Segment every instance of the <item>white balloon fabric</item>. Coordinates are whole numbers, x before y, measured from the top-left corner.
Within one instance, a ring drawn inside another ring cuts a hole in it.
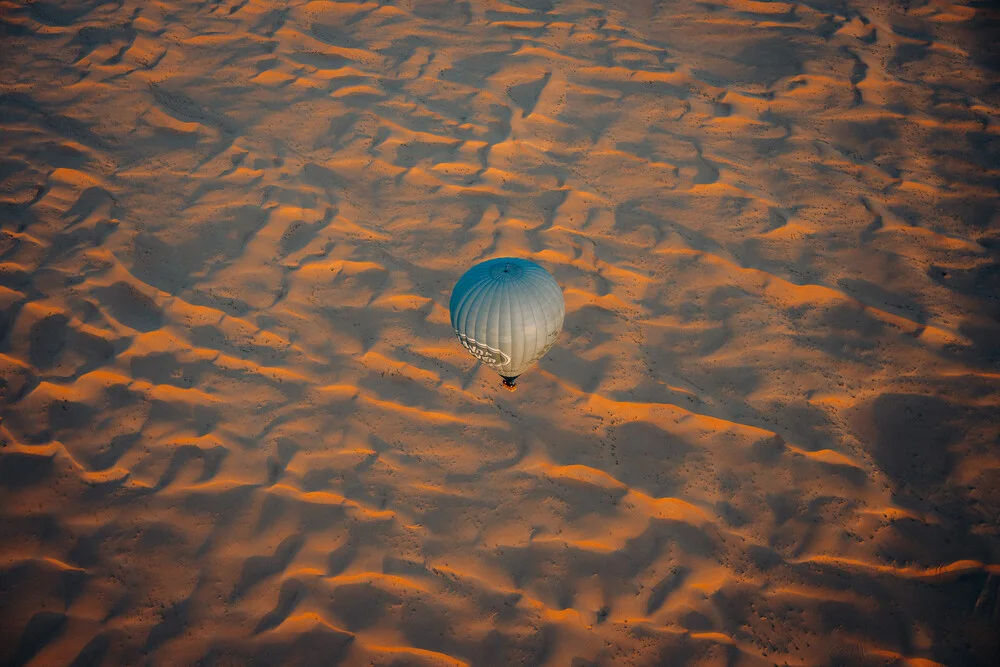
[[[451,323],[463,346],[476,357],[495,370],[504,378],[504,384],[513,389],[513,380],[543,356],[554,344],[562,328],[565,311],[565,305],[561,288],[550,273],[536,263],[520,258],[503,257],[488,260],[474,266],[459,279],[453,290],[450,300]]]

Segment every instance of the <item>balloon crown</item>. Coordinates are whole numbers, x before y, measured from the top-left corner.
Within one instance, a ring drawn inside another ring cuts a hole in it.
[[[490,276],[497,280],[509,280],[519,278],[523,273],[523,268],[519,265],[513,262],[508,261],[501,263],[497,263],[490,267]]]

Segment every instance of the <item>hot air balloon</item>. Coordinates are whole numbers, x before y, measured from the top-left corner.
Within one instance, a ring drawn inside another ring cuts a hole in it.
[[[488,260],[473,266],[456,283],[450,298],[451,323],[463,346],[474,356],[499,373],[503,379],[503,385],[513,391],[516,378],[545,354],[555,342],[563,326],[565,306],[561,288],[550,273],[536,263],[520,258],[503,257]]]

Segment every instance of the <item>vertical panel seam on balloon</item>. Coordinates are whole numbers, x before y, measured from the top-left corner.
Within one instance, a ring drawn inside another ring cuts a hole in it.
[[[531,350],[531,355],[524,361],[532,363],[537,360],[536,355],[538,348],[538,329],[540,325],[544,325],[544,312],[539,312],[536,308],[533,298],[527,298],[526,301],[532,313],[532,319],[534,326]]]
[[[512,354],[512,361],[515,369],[522,369],[525,361],[526,339],[524,332],[525,323],[526,323],[523,306],[520,297],[520,283],[516,283],[511,290],[513,298],[516,302],[522,326],[521,329],[521,334],[519,338],[519,352],[516,356]],[[512,345],[512,351],[518,349]]]
[[[498,312],[500,314],[498,326],[498,343],[497,348],[503,352],[504,348],[502,344],[504,331],[504,322],[506,322],[509,335],[512,343],[513,337],[513,328],[512,315],[510,310],[509,291],[509,281],[505,281],[501,283],[500,292],[500,298]],[[504,374],[509,374],[510,366],[510,361],[501,364]],[[506,305],[506,320],[503,316],[503,313]],[[511,359],[511,354],[507,356]]]
[[[476,330],[477,336],[477,340],[481,343],[492,348],[499,349],[499,294],[500,290],[497,283],[494,278],[490,285],[491,289],[491,294],[483,335],[479,338],[478,325]],[[497,340],[491,340],[491,332],[495,329],[491,324],[491,320],[496,324]]]
[[[451,312],[453,328],[457,331],[463,330],[464,323],[461,319],[466,316],[468,312],[469,299],[474,292],[480,287],[482,283],[481,279],[477,280],[473,278],[465,282],[472,287],[464,287],[463,284],[464,275],[456,285],[453,292],[454,307]]]
[[[474,300],[470,300],[469,306],[461,332],[468,338],[470,333],[469,320],[472,319],[472,338],[475,339],[476,330],[480,313],[479,307],[488,294],[489,290],[489,284],[488,275],[480,281],[480,288],[474,296]]]
[[[481,277],[478,282],[474,282],[465,295],[459,297],[459,320],[456,329],[463,334],[467,334],[470,314],[473,312],[474,301],[480,297],[485,286],[485,282]]]

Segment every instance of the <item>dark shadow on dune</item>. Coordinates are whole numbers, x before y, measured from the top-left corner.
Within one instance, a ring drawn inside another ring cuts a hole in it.
[[[32,18],[44,24],[63,27],[71,25],[85,16],[95,9],[110,4],[122,5],[121,0],[70,0],[55,2],[47,0],[38,0],[27,4],[28,10]]]
[[[544,664],[556,639],[553,626],[546,625],[527,633],[507,631],[503,632],[495,629],[490,631],[483,640],[476,645],[470,647],[467,653],[475,656],[470,664],[480,664],[486,667],[503,667],[507,665],[536,665]]]
[[[970,41],[970,56],[975,63],[995,73],[1000,73],[1000,6],[993,0],[975,0],[968,4],[976,10],[975,14],[968,24],[968,28],[973,37]],[[994,76],[990,89],[994,94],[1000,91],[1000,79]]]
[[[828,599],[821,601],[818,608],[823,629],[832,632],[844,627],[862,637],[867,636],[871,645],[888,643],[904,654],[913,651],[912,627],[915,620],[927,628],[931,635],[930,657],[941,664],[974,667],[993,667],[996,663],[994,659],[1000,652],[1000,633],[996,632],[1000,616],[984,608],[982,600],[995,593],[995,584],[986,572],[976,571],[930,581],[915,581],[909,578],[855,571],[846,576],[844,571],[832,565],[799,565],[793,569],[808,583],[856,593],[862,592],[869,602],[864,608]]]
[[[18,92],[0,94],[0,114],[8,123],[14,121],[25,121],[38,124],[60,136],[77,142],[85,146],[106,151],[112,147],[105,138],[91,130],[87,124],[75,118],[48,112],[30,95]],[[43,3],[36,2],[28,6],[37,7]]]
[[[950,563],[965,560],[976,560],[982,562],[992,562],[996,548],[987,537],[966,531],[956,531],[950,526],[927,523],[913,519],[905,518],[893,522],[890,530],[883,531],[878,540],[878,554],[886,561],[900,563],[917,563],[926,567],[934,567],[944,563]]]
[[[330,552],[327,561],[327,576],[333,577],[343,573],[354,560],[358,552],[358,543],[361,539],[356,530],[352,530],[347,539],[338,547]]]
[[[773,36],[755,40],[730,57],[728,67],[717,66],[710,70],[697,69],[692,72],[697,78],[710,84],[724,87],[754,85],[770,88],[779,81],[785,78],[797,76],[803,72],[805,62],[815,57],[816,48],[810,43],[797,36],[782,34],[786,27],[769,31]]]
[[[957,356],[971,363],[993,369],[1000,368],[1000,322],[987,320],[964,321],[959,327],[959,332],[972,341],[972,348],[960,350]]]
[[[812,58],[814,50],[800,40],[788,35],[761,40],[742,49],[733,59],[739,66],[748,70],[745,77],[734,76],[733,83],[756,83],[770,87],[783,78],[796,76],[802,73],[804,61]]]
[[[220,491],[190,491],[180,505],[185,511],[194,515],[208,515],[213,518],[216,529],[221,529],[244,515],[251,498],[260,488],[256,485],[241,485],[233,488]]]
[[[954,459],[948,448],[965,431],[958,421],[963,412],[955,405],[938,397],[913,394],[882,394],[871,405],[871,419],[875,429],[875,439],[871,446],[876,464],[894,481],[901,496],[922,499],[937,490],[949,479]]]
[[[405,600],[402,624],[402,632],[407,639],[408,644],[417,648],[454,656],[465,657],[469,651],[471,643],[450,630],[451,623],[445,607],[431,599],[424,599],[411,597]]]
[[[683,584],[690,572],[689,568],[682,566],[674,566],[668,574],[657,582],[650,591],[646,606],[646,615],[650,616],[657,612],[663,605],[672,593],[679,589]]]
[[[44,455],[15,452],[7,452],[0,455],[0,487],[14,488],[34,486],[46,480],[53,474],[54,468],[53,457]]]
[[[927,313],[915,296],[897,291],[891,291],[865,279],[845,279],[838,281],[839,286],[847,293],[866,305],[875,307],[901,316],[914,322],[921,324],[927,320]]]
[[[267,556],[250,556],[244,563],[243,569],[239,580],[230,596],[230,600],[234,601],[240,599],[253,587],[260,582],[285,570],[305,543],[304,535],[296,534],[286,538],[277,546],[273,555]]]
[[[13,667],[27,664],[42,649],[60,636],[65,628],[68,618],[65,614],[59,612],[41,611],[32,616],[21,635],[16,652],[8,664]]]
[[[219,421],[219,411],[217,407],[209,405],[200,405],[184,406],[162,400],[154,399],[150,402],[148,417],[148,423],[168,423],[172,422],[189,426],[199,437],[210,433],[217,425]]]
[[[275,608],[263,617],[253,631],[253,635],[278,627],[294,610],[307,593],[306,585],[295,579],[289,579],[282,584],[277,604]]]
[[[99,528],[92,533],[80,536],[69,553],[69,560],[84,568],[92,567],[100,563],[101,548],[108,543],[109,538],[114,537],[116,532],[114,528],[106,525]]]
[[[59,576],[59,581],[57,589],[67,609],[68,609],[84,590],[85,585],[88,581],[90,577],[86,572],[74,569],[61,572]]]
[[[300,482],[301,489],[306,493],[323,490],[329,488],[333,479],[338,473],[334,468],[326,467],[321,467],[317,468],[312,468],[304,473]]]
[[[930,520],[896,519],[878,533],[875,546],[880,560],[902,567],[915,564],[932,570],[959,561],[997,562],[1000,552],[990,536],[997,509],[989,506],[996,490],[976,487],[990,480],[982,475],[972,484],[956,482],[956,466],[968,456],[995,456],[997,443],[976,436],[994,431],[996,416],[991,408],[977,406],[976,397],[988,394],[991,390],[970,385],[961,391],[953,389],[947,396],[910,393],[887,393],[876,398],[861,412],[861,433],[866,437],[875,464],[886,474],[896,503],[919,512]],[[989,598],[989,575],[977,569],[965,574],[943,577],[925,584],[904,578],[867,578],[858,572],[848,578],[873,594],[884,610],[897,603],[908,612],[901,618],[921,620],[934,636],[932,657],[943,664],[993,665],[987,656],[1000,652],[999,616],[978,613],[983,597]],[[832,601],[830,626],[850,627],[857,617],[856,605],[836,614]],[[824,586],[833,584],[834,574],[820,567],[809,574],[822,577]],[[896,629],[897,636],[908,637],[908,630]],[[908,640],[899,639],[899,645],[905,649]],[[882,621],[871,618],[873,626]]]
[[[935,175],[951,182],[959,182],[984,188],[982,192],[971,191],[963,197],[939,201],[938,207],[943,211],[961,220],[963,224],[976,230],[988,230],[997,213],[995,192],[1000,186],[1000,178],[996,171],[1000,162],[1000,137],[983,131],[967,131],[960,133],[956,131],[940,130],[930,133],[930,155],[935,159],[930,168]],[[945,109],[963,108],[969,103],[964,97],[947,105]],[[974,116],[970,118],[960,118],[959,121],[981,123],[981,117]],[[965,116],[974,113],[966,109]],[[948,118],[946,122],[955,122]]]
[[[373,626],[403,600],[396,594],[382,589],[368,582],[341,585],[336,587],[329,608],[344,624],[347,629],[354,632]]]
[[[615,516],[620,510],[618,503],[627,491],[623,488],[606,489],[592,484],[568,478],[551,479],[551,484],[539,485],[534,491],[541,503],[550,498],[559,502],[560,515],[569,523],[591,515],[608,519]]]
[[[125,51],[134,43],[137,33],[130,20],[129,22],[109,27],[91,25],[80,28],[67,46],[76,47],[74,63],[77,63],[100,47],[105,46],[118,46],[119,54]],[[107,62],[114,64],[120,63],[120,56],[112,56]]]
[[[612,473],[621,481],[655,498],[671,496],[679,489],[683,477],[681,469],[689,458],[698,458],[697,449],[678,437],[650,423],[644,422],[628,422],[611,430],[610,434],[615,442],[615,455],[620,463]]]
[[[198,664],[205,667],[211,666],[226,667],[233,664],[233,657],[242,657],[246,660],[240,664],[260,665],[262,667],[311,667],[317,664],[317,657],[322,664],[332,666],[341,665],[354,639],[354,634],[324,626],[319,626],[287,639],[287,635],[276,634],[272,640],[263,642],[251,647],[240,645],[231,646],[228,650],[214,650]]]
[[[57,357],[66,346],[68,335],[68,324],[69,320],[64,314],[54,314],[37,321],[31,328],[30,334],[29,362],[40,369],[47,369],[53,365]]]
[[[161,614],[161,619],[150,631],[144,646],[146,652],[155,651],[158,646],[182,633],[188,625],[192,602],[191,598],[187,598],[164,610]]]
[[[70,219],[70,224],[79,224],[89,217],[100,208],[107,207],[109,216],[114,218],[120,216],[123,212],[112,194],[102,187],[90,187],[80,194],[76,202],[63,214],[63,218]]]
[[[226,447],[220,445],[212,448],[203,448],[193,445],[181,445],[176,448],[167,469],[162,475],[154,487],[155,492],[161,490],[173,482],[176,477],[187,465],[191,461],[198,460],[202,461],[202,471],[196,483],[205,482],[212,478],[220,468],[222,460],[230,453]]]
[[[151,298],[140,291],[134,285],[119,281],[105,288],[101,288],[95,291],[102,304],[108,309],[113,317],[124,325],[141,332],[148,332],[161,328],[163,321],[163,316],[161,310]]]
[[[261,504],[260,514],[254,527],[254,535],[259,535],[269,528],[276,525],[284,515],[288,505],[287,501],[279,495],[266,495]]]
[[[202,380],[217,370],[212,361],[204,359],[187,360],[179,359],[177,354],[173,352],[151,352],[142,356],[136,355],[130,361],[130,369],[134,377],[147,380],[155,384],[163,384],[186,388],[198,386]]]
[[[623,595],[636,595],[635,580],[672,549],[701,558],[714,558],[721,548],[717,536],[682,522],[653,518],[644,531],[624,544],[621,548],[607,552],[597,552],[558,542],[532,542],[523,547],[504,547],[496,557],[497,565],[508,573],[516,587],[525,590],[556,609],[566,609],[574,606],[577,594],[575,583],[592,576],[596,572],[601,573],[601,588],[608,600],[616,599]],[[683,582],[679,579],[662,581],[661,591],[653,594],[662,596],[659,605]],[[650,604],[657,605],[655,598]]]
[[[663,635],[658,636],[659,651],[657,657],[649,664],[662,665],[669,665],[673,667],[684,667],[698,663],[694,662],[703,649],[699,649],[695,642],[685,634],[677,636]]]
[[[887,327],[885,323],[871,315],[862,303],[846,302],[823,310],[817,318],[819,326],[809,327],[801,333],[792,334],[797,341],[810,348],[817,348],[825,354],[847,360],[861,362],[877,351],[879,339],[887,333]]]
[[[959,331],[972,342],[972,346],[951,348],[945,351],[946,356],[954,356],[975,367],[996,369],[1000,367],[1000,236],[992,236],[979,239],[980,244],[990,252],[987,260],[972,268],[931,265],[926,272],[930,279],[954,292],[958,297],[970,300],[977,305],[974,310],[977,315],[959,323]]]
[[[20,313],[26,300],[22,300],[12,303],[7,307],[0,311],[0,349],[6,350],[10,341],[9,336]]]
[[[110,646],[110,641],[107,635],[102,633],[97,635],[86,644],[80,651],[68,667],[97,667],[102,664],[103,659]]]
[[[146,283],[171,294],[175,294],[190,284],[192,275],[207,277],[219,267],[227,265],[243,253],[248,243],[267,222],[268,212],[257,207],[241,205],[226,208],[213,215],[211,219],[199,221],[190,220],[190,235],[173,243],[164,242],[158,234],[144,231],[136,235],[133,244],[133,257],[135,261],[132,271],[135,276]]]

